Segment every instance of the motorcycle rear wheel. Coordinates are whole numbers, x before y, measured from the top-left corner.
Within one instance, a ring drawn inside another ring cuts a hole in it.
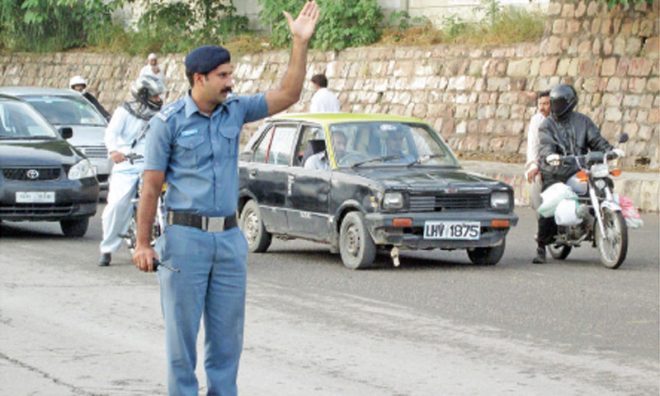
[[[551,244],[552,245],[548,245],[548,249],[552,257],[557,260],[565,260],[569,255],[572,250],[572,246],[561,245],[557,245]]]
[[[628,244],[628,236],[626,223],[621,212],[611,210],[604,207],[602,214],[603,226],[607,238],[601,234],[600,229],[596,223],[595,228],[595,237],[602,265],[611,269],[616,269],[622,264],[626,257]]]

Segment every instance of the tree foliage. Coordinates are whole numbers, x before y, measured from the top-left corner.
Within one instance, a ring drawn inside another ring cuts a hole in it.
[[[97,32],[105,25],[110,23],[111,12],[121,4],[121,0],[104,1],[103,0],[2,0],[0,4],[0,33],[3,38],[3,48],[15,50],[38,51],[49,51],[79,47],[95,40]]]
[[[222,43],[238,34],[247,30],[248,21],[246,17],[236,15],[236,10],[231,1],[203,0],[195,0],[183,2],[172,2],[160,0],[149,3],[147,10],[140,18],[137,25],[137,32],[131,43],[132,48],[147,48],[152,51],[171,52],[183,52],[199,44]]]
[[[321,13],[319,24],[311,43],[312,47],[328,50],[339,50],[349,47],[366,45],[376,42],[382,33],[382,26],[383,14],[376,0],[317,0]],[[289,41],[289,28],[282,12],[286,10],[295,18],[302,7],[302,2],[298,0],[259,0],[262,7],[260,17],[263,25],[271,28],[271,41],[274,46],[279,47],[287,45]]]

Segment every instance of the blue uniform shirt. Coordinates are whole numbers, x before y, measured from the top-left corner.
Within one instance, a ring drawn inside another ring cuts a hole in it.
[[[260,120],[269,114],[264,94],[231,97],[217,107],[209,117],[201,113],[189,94],[169,105],[151,119],[146,141],[144,170],[164,171],[168,187],[165,199],[165,205],[168,210],[190,212],[206,216],[227,216],[236,213],[238,196],[238,156],[240,131],[244,123]]]

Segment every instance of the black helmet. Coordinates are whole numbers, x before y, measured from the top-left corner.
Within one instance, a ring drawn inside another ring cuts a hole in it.
[[[561,84],[554,87],[550,92],[550,97],[551,113],[556,119],[560,119],[572,111],[578,102],[578,98],[576,92],[572,86],[567,84]]]
[[[164,93],[165,89],[163,82],[159,79],[153,76],[148,75],[144,75],[137,78],[131,85],[131,94],[136,100],[150,109],[158,111],[162,105],[162,100],[158,101],[152,101],[151,97],[162,95]]]

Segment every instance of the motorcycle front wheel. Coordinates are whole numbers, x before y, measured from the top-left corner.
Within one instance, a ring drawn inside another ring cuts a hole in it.
[[[616,269],[622,264],[625,259],[627,254],[628,238],[627,227],[625,221],[621,212],[613,211],[603,207],[602,213],[603,227],[606,235],[602,235],[597,223],[595,226],[595,237],[600,256],[601,263],[606,267],[612,269]]]
[[[548,249],[550,253],[550,254],[554,259],[561,260],[565,260],[571,252],[572,248],[571,246],[564,245],[550,244],[552,245],[548,245]]]

